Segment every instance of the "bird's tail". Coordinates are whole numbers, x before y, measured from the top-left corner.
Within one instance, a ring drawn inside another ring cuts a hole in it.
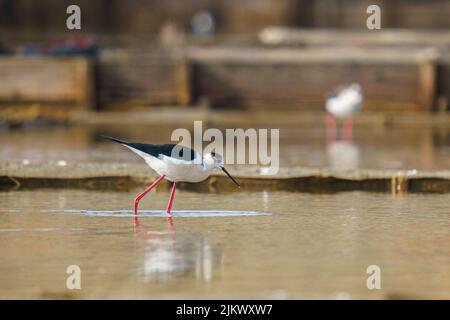
[[[121,144],[128,145],[129,143],[125,141],[112,137],[104,135],[101,135],[101,137],[102,137],[109,140],[116,142]]]

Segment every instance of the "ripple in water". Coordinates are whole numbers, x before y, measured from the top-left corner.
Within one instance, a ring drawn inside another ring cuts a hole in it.
[[[231,217],[254,216],[269,216],[272,214],[267,212],[253,211],[240,211],[218,210],[175,210],[171,212],[174,217],[192,218],[205,217]],[[63,212],[68,213],[76,213],[85,215],[89,216],[104,217],[129,217],[134,215],[134,212],[131,210],[63,210]],[[139,217],[167,217],[167,214],[165,210],[139,210]],[[45,210],[45,212],[56,212],[60,210]]]

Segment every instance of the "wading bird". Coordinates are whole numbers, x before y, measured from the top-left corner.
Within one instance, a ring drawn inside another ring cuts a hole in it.
[[[208,178],[216,168],[220,169],[239,187],[239,183],[232,177],[224,167],[222,156],[214,152],[206,154],[201,159],[199,153],[187,147],[174,144],[162,144],[160,145],[154,144],[132,143],[106,136],[102,136],[105,138],[123,145],[143,158],[148,165],[161,176],[134,199],[134,214],[138,215],[138,205],[140,200],[160,182],[165,179],[174,183],[171,192],[167,208],[167,215],[171,217],[171,209],[175,193],[177,182],[200,182]]]
[[[361,109],[363,101],[363,93],[361,85],[354,83],[341,89],[337,89],[335,93],[327,98],[326,103],[327,117],[326,121],[327,125],[328,141],[334,141],[336,137],[336,118],[344,119],[344,138],[347,140],[352,140],[353,132],[353,118],[357,112]]]

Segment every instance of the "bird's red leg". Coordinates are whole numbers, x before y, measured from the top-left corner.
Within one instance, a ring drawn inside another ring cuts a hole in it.
[[[146,189],[135,198],[134,203],[134,208],[135,220],[138,213],[138,205],[140,200],[150,191],[166,176],[162,175],[155,181]]]
[[[170,196],[167,208],[167,214],[170,218],[171,217],[171,213],[170,213],[174,197],[176,188],[176,182],[173,182],[173,185]]]
[[[347,141],[352,141],[353,137],[353,118],[349,118],[345,120],[344,125],[344,139]]]
[[[336,139],[336,119],[333,114],[327,113],[326,119],[327,137],[327,142],[328,144],[333,143]]]

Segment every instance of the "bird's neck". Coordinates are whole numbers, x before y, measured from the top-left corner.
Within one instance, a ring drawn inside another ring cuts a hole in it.
[[[203,171],[207,174],[210,175],[213,170],[214,170],[215,166],[214,164],[204,163],[203,162],[202,167]]]

